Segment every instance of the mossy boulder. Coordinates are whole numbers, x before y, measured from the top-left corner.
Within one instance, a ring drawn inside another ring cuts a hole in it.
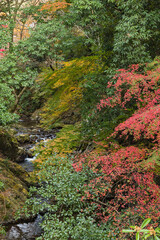
[[[30,135],[28,134],[21,134],[17,136],[16,137],[17,141],[21,144],[30,143],[31,142]]]
[[[21,148],[20,148],[17,140],[12,131],[7,130],[3,128],[0,128],[0,152],[2,152],[5,156],[11,160],[18,162],[22,161],[24,159],[25,155],[25,151]]]
[[[6,160],[1,157],[0,158],[0,219],[0,223],[6,223],[14,221],[15,213],[21,206],[23,206],[28,194],[28,187],[30,186],[31,182],[29,174],[20,166],[18,164],[8,160]]]

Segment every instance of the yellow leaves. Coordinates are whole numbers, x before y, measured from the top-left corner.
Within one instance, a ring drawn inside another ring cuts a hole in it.
[[[73,116],[76,110],[76,117],[78,114],[79,105],[82,98],[83,88],[83,84],[86,80],[86,74],[89,74],[94,71],[98,70],[100,65],[98,62],[97,57],[93,56],[91,57],[86,57],[79,59],[75,59],[69,62],[65,62],[63,68],[58,70],[53,73],[49,73],[47,72],[43,74],[43,80],[42,84],[44,88],[47,101],[42,110],[43,111],[42,116],[42,124],[47,126],[54,124],[58,119],[62,119],[65,114]]]
[[[39,168],[43,162],[47,160],[50,157],[56,154],[61,157],[65,157],[70,154],[76,149],[80,142],[80,129],[81,125],[78,123],[74,125],[65,125],[57,134],[56,138],[52,140],[50,140],[46,143],[44,148],[40,145],[44,143],[40,143],[36,148],[37,152],[39,152],[38,158],[34,161],[36,167]]]
[[[68,76],[67,76],[63,78],[63,82],[61,79],[55,83],[52,87],[52,89],[58,88],[64,85],[67,80],[68,80]],[[52,79],[52,78],[51,77],[51,79]]]
[[[65,1],[54,1],[56,2],[49,1],[43,4],[43,5],[39,11],[44,11],[44,10],[48,12],[46,13],[50,13],[53,14],[58,10],[65,9],[72,4],[68,3],[64,0]]]
[[[72,65],[73,65],[73,62],[74,64],[76,60],[71,60],[73,61],[65,62],[63,63],[64,67],[68,67]]]
[[[0,17],[2,17],[6,16],[6,13],[4,12],[0,12]]]

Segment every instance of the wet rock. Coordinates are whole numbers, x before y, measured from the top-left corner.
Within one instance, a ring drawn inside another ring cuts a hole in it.
[[[18,147],[18,155],[15,161],[18,163],[22,162],[23,160],[24,162],[24,158],[28,155],[27,154],[26,150],[22,147]]]
[[[30,143],[30,135],[28,134],[21,134],[17,136],[16,137],[17,141],[21,144],[28,143]]]
[[[39,214],[34,222],[33,222],[18,224],[14,226],[12,226],[10,230],[8,232],[6,238],[8,240],[13,240],[17,239],[22,240],[32,240],[36,238],[34,237],[38,237],[41,233],[41,229],[40,224],[42,222],[42,218]]]
[[[15,135],[15,131],[13,135],[13,131],[8,130],[1,128],[0,129],[0,152],[8,158],[13,161],[18,163],[23,161],[26,156],[27,158],[27,150],[23,145],[27,143],[30,144],[32,143],[30,142],[36,142],[30,138],[30,135],[25,134]]]
[[[37,141],[38,139],[38,135],[36,133],[35,135],[31,135],[29,136],[30,138],[30,143],[33,143]]]
[[[37,121],[38,123],[41,119],[40,114],[40,110],[37,110],[32,114],[31,119],[33,121]]]
[[[19,228],[13,226],[10,231],[7,237],[7,239],[20,239],[21,235],[21,232]]]
[[[27,156],[28,158],[32,158],[33,156],[33,151],[30,149],[26,151]]]
[[[31,131],[31,133],[26,134],[28,133],[16,135],[16,138],[19,144],[22,145],[35,143],[38,139],[39,131],[37,134],[37,130],[34,129],[29,131]]]
[[[0,152],[1,152],[6,156],[12,160],[15,161],[19,158],[19,146],[17,140],[13,134],[7,130],[6,130],[2,128],[0,128]]]

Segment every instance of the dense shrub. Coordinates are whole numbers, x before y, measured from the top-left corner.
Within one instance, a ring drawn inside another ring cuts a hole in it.
[[[89,239],[93,240],[104,239],[125,239],[121,234],[121,230],[130,226],[139,224],[147,217],[152,217],[152,223],[154,227],[159,219],[160,207],[160,201],[159,197],[160,191],[159,187],[154,183],[154,174],[152,170],[152,164],[147,163],[145,167],[141,164],[148,155],[146,150],[131,146],[129,147],[120,149],[107,155],[100,156],[93,154],[84,154],[74,159],[59,156],[49,152],[46,147],[46,158],[42,154],[43,160],[39,166],[39,171],[37,175],[40,185],[38,189],[34,188],[31,189],[32,197],[28,200],[24,209],[27,215],[42,212],[46,212],[42,226],[44,233],[40,239],[47,239],[45,240],[56,239]]]
[[[141,69],[142,66],[137,64],[138,65],[133,65],[128,69],[120,69],[116,72],[118,72],[114,77],[113,81],[110,81],[106,87],[109,88],[114,88],[114,92],[112,96],[106,98],[101,100],[97,107],[100,110],[105,107],[109,107],[113,108],[118,105],[120,107],[126,110],[131,107],[136,110],[146,106],[146,105],[151,107],[159,102],[159,89],[160,73],[160,69],[159,64],[157,68],[153,70],[143,71]]]
[[[40,212],[46,212],[43,223],[42,224],[42,228],[44,231],[43,235],[39,239],[44,239],[49,240],[53,239],[66,240],[70,239],[83,240],[91,240],[106,239],[108,234],[108,230],[104,223],[100,226],[96,223],[95,218],[95,204],[92,205],[88,202],[81,201],[81,198],[84,193],[84,187],[86,182],[88,182],[88,179],[93,179],[95,174],[91,171],[86,169],[86,171],[80,172],[76,172],[72,166],[72,161],[69,159],[52,155],[41,164],[40,171],[38,174],[39,182],[40,185],[38,189],[34,188],[31,189],[32,197],[26,203],[26,205],[23,209],[27,216],[30,214],[34,214]],[[34,197],[35,192],[40,198]]]
[[[95,173],[95,177],[85,184],[85,194],[82,196],[81,201],[90,201],[97,204],[96,213],[98,218],[105,222],[112,222],[112,228],[113,232],[126,226],[139,224],[144,217],[151,217],[156,222],[160,216],[159,211],[160,201],[159,197],[160,191],[159,187],[154,183],[154,175],[152,169],[152,164],[147,162],[146,168],[142,163],[147,156],[147,152],[145,149],[141,149],[131,146],[129,147],[120,149],[114,152],[112,151],[108,156],[96,156],[92,155],[88,156],[79,156],[73,165],[76,171],[80,172],[85,170],[84,166],[88,166]]]

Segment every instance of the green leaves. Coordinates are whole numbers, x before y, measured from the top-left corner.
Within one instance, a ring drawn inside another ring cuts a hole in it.
[[[6,47],[6,43],[9,42],[10,42],[10,36],[8,28],[8,21],[4,20],[0,20],[0,48],[4,48]]]
[[[151,219],[152,218],[148,218],[146,219],[142,222],[142,223],[140,227],[142,229],[147,225],[150,223]]]
[[[136,240],[139,240],[140,239],[140,235],[138,231],[136,234]]]
[[[146,218],[148,219],[145,219],[142,223],[140,227],[134,226],[129,226],[134,229],[133,230],[127,229],[123,229],[122,232],[125,233],[132,233],[136,232],[136,240],[139,240],[141,236],[141,239],[145,239],[144,240],[149,238],[153,236],[153,239],[158,240],[160,239],[159,237],[160,235],[160,229],[159,227],[155,229],[153,229],[153,227],[148,228],[150,229],[144,229],[144,227],[145,227],[151,222],[151,218]],[[142,233],[144,234],[142,235],[139,234]]]
[[[23,54],[24,54],[30,58],[32,62],[38,66],[39,66],[40,62],[47,62],[47,66],[52,65],[53,62],[57,62],[61,60],[63,60],[63,55],[65,51],[65,46],[69,44],[71,42],[70,40],[71,36],[70,29],[65,26],[62,19],[56,19],[52,20],[45,22],[44,22],[37,24],[36,29],[34,29],[31,33],[30,37],[24,41],[21,41],[19,45],[19,50],[23,52]]]
[[[118,67],[126,67],[130,64],[143,63],[147,62],[151,60],[151,56],[154,57],[157,55],[156,51],[159,41],[157,37],[160,33],[160,31],[157,31],[159,27],[159,22],[157,9],[160,5],[156,7],[156,2],[151,5],[147,4],[147,1],[138,1],[132,0],[126,1],[123,0],[119,1],[112,1],[117,3],[117,8],[121,13],[120,17],[116,25],[115,29],[113,49],[114,52],[113,61]],[[155,44],[154,46],[153,41]]]
[[[89,180],[89,176],[93,179],[95,175],[90,172],[78,172],[74,171],[72,164],[72,160],[68,158],[60,157],[57,155],[50,154],[42,164],[40,171],[37,175],[39,179],[39,186],[37,189],[33,188],[31,190],[33,194],[38,194],[39,198],[37,199],[33,197],[27,201],[24,210],[28,208],[28,212],[25,214],[32,213],[37,213],[42,211],[46,212],[43,222],[41,226],[44,231],[42,236],[38,240],[43,239],[52,240],[53,238],[56,240],[67,240],[70,238],[77,240],[100,240],[98,239],[107,240],[108,231],[105,227],[105,224],[97,225],[94,219],[94,212],[95,208],[94,204],[90,206],[89,202],[81,201],[81,198],[84,194],[85,189],[84,184]]]
[[[134,0],[130,0],[125,3],[123,0],[119,7],[124,12],[121,18],[116,27],[116,29],[114,41],[114,62],[120,67],[125,67],[131,64],[147,62],[150,58],[149,54],[147,51],[147,42],[150,36],[150,32],[147,28],[146,15],[144,8],[143,2],[139,1],[138,3],[133,1]]]
[[[10,113],[15,111],[23,94],[26,90],[28,88],[33,87],[35,78],[37,75],[37,70],[33,68],[31,63],[29,59],[21,53],[22,52],[17,51],[17,47],[15,47],[12,53],[8,53],[4,58],[0,60],[0,97],[1,95],[0,102],[0,125],[6,125],[7,123],[14,122],[12,121],[18,117],[16,116],[18,115]]]
[[[127,229],[123,229],[122,232],[125,233],[131,233],[135,231],[133,230]]]
[[[6,235],[6,233],[5,229],[1,224],[0,226],[0,235]]]
[[[4,183],[0,181],[0,191],[3,190],[4,186]]]

